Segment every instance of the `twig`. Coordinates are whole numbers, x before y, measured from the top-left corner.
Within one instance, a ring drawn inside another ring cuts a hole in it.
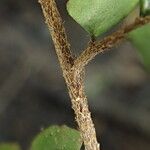
[[[71,98],[72,103],[72,107],[74,110],[76,116],[75,117],[76,121],[77,121],[83,142],[84,142],[85,150],[100,150],[99,145],[99,144],[97,141],[95,128],[92,120],[90,111],[89,111],[87,99],[84,90],[84,82],[83,84],[84,78],[84,71],[80,72],[79,71],[75,69],[66,75],[66,81],[68,86],[69,92],[69,94]]]
[[[83,141],[85,146],[85,150],[99,150],[99,145],[97,141],[96,134],[94,126],[88,106],[87,99],[84,92],[83,77],[84,72],[79,72],[78,70],[74,69],[73,65],[74,61],[71,55],[71,53],[69,45],[66,37],[65,30],[63,26],[62,21],[55,2],[54,0],[40,0],[40,1],[45,18],[49,29],[50,29],[52,37],[58,57],[63,73],[69,92],[72,104],[72,107],[74,110],[76,117],[75,117],[78,124],[81,135]]]
[[[136,18],[134,22],[131,24],[120,29],[114,33],[105,38],[101,41],[99,41],[91,43],[90,44],[80,55],[75,61],[74,63],[74,67],[81,70],[97,55],[113,47],[118,43],[120,42],[125,38],[126,34],[135,29],[144,25],[148,23],[150,23],[150,16],[149,16],[142,18],[143,17],[137,18]]]
[[[62,70],[69,70],[69,69],[73,64],[73,58],[71,53],[69,41],[68,43],[67,38],[64,26],[63,25],[61,17],[59,13],[56,5],[55,0],[39,0],[39,2],[41,5],[45,19],[46,23],[47,24],[51,34],[54,44],[58,58],[62,68]]]
[[[78,124],[81,135],[82,138],[85,146],[85,150],[99,150],[99,144],[97,141],[96,134],[90,111],[89,111],[87,99],[84,92],[84,68],[87,63],[91,60],[98,54],[112,47],[123,39],[127,33],[136,28],[149,22],[150,22],[150,17],[140,18],[136,19],[134,23],[121,29],[109,36],[105,38],[101,41],[96,43],[93,37],[89,47],[75,60],[74,59],[71,52],[69,43],[68,43],[64,27],[63,26],[62,20],[59,13],[56,5],[55,0],[40,0],[39,3],[40,1],[45,18],[47,24],[52,36],[52,39],[54,43],[56,51],[63,73],[69,92],[72,104],[72,107],[74,110],[76,117],[75,117]]]

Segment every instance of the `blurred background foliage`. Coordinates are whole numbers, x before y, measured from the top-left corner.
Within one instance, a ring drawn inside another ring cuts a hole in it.
[[[134,44],[138,51],[140,56],[138,57],[141,57],[141,60],[144,66],[146,67],[147,71],[150,71],[150,25],[148,24],[149,25],[145,25],[145,26],[140,28],[133,31],[129,34],[129,38],[133,44]]]
[[[1,143],[0,146],[0,150],[20,150],[20,148],[17,144],[11,143]]]
[[[33,139],[39,132],[50,125],[61,125],[65,124],[71,127],[76,127],[74,117],[66,87],[60,70],[51,39],[43,18],[40,7],[36,0],[25,1],[13,0],[1,0],[0,3],[0,86],[0,142],[17,142],[21,146],[22,150],[28,150]],[[139,29],[131,34],[132,38],[133,44],[127,40],[122,43],[110,51],[96,57],[89,65],[86,69],[86,80],[85,87],[97,132],[99,141],[101,141],[101,147],[105,150],[150,150],[150,78],[148,69],[150,68],[149,63],[150,58],[149,51],[149,27],[145,27],[146,31]],[[57,0],[58,6],[64,20],[69,40],[75,53],[78,54],[86,47],[89,40],[89,36],[67,13],[65,5],[67,1]]]

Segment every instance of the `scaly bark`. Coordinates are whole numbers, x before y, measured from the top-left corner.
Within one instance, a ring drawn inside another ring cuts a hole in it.
[[[88,47],[81,53],[79,57],[75,60],[74,65],[76,68],[80,68],[81,71],[95,56],[96,56],[101,53],[110,49],[123,40],[127,34],[128,33],[133,30],[146,24],[150,23],[150,16],[148,16],[141,18],[143,17],[136,18],[134,22],[128,25],[121,28],[115,32],[101,40],[102,41],[90,42],[90,43]]]
[[[95,129],[88,106],[88,104],[86,96],[84,90],[84,68],[94,57],[100,53],[105,51],[111,48],[124,39],[126,34],[132,30],[138,27],[150,22],[150,17],[138,18],[130,25],[124,27],[120,29],[114,33],[105,38],[101,41],[91,41],[90,44],[87,49],[86,49],[82,52],[80,56],[75,59],[72,54],[70,49],[70,45],[67,39],[65,29],[63,25],[62,20],[56,5],[55,0],[41,0],[39,1],[40,3],[42,8],[46,23],[47,24],[51,34],[59,61],[63,72],[63,75],[67,85],[72,104],[72,107],[75,113],[75,118],[78,124],[81,135],[83,141],[85,146],[85,150],[99,150],[99,144],[97,141]]]
[[[74,62],[74,58],[73,58],[71,53],[69,44],[67,40],[67,35],[66,37],[64,26],[63,28],[62,20],[56,6],[56,4],[54,0],[40,0],[39,3],[40,1],[45,18],[47,24],[51,34],[59,61],[63,72],[63,75],[65,79],[69,92],[72,104],[72,107],[75,113],[75,118],[78,124],[82,139],[84,143],[85,147],[86,150],[99,150],[99,145],[96,138],[96,134],[94,126],[88,106],[87,99],[84,93],[83,78],[83,73],[81,70],[80,74],[76,68],[75,70],[73,66]]]

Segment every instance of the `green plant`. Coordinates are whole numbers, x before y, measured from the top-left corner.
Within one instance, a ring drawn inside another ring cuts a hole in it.
[[[31,150],[50,150],[48,149],[55,150],[55,149],[62,150],[80,150],[82,142],[81,142],[80,138],[80,134],[77,130],[71,129],[65,126],[60,127],[58,126],[53,126],[49,128],[40,133],[33,142],[31,148]]]
[[[81,146],[82,146],[82,142],[81,140],[79,131],[70,128],[66,126],[52,126],[39,133],[37,136],[33,141],[31,145],[30,150],[80,150]],[[18,144],[14,143],[1,143],[0,146],[0,150],[21,150]]]
[[[97,0],[93,1],[89,0],[69,0],[67,4],[67,9],[69,13],[84,29],[90,33],[91,39],[88,46],[78,57],[74,57],[70,48],[70,45],[67,39],[66,33],[63,25],[62,20],[56,5],[55,0],[40,0],[40,2],[45,18],[47,24],[51,34],[55,47],[56,51],[63,73],[69,92],[72,104],[76,117],[75,117],[78,124],[82,139],[86,150],[99,150],[99,143],[97,142],[96,133],[88,106],[87,100],[86,96],[84,92],[84,68],[96,55],[109,49],[113,47],[124,39],[129,32],[145,24],[150,22],[150,16],[144,18],[139,16],[135,19],[133,19],[132,23],[124,25],[119,29],[115,32],[100,41],[95,40],[95,36],[96,37],[105,32],[109,29],[114,25],[121,21],[139,4],[139,0],[133,0],[132,2],[129,0],[126,1],[122,0],[106,0],[108,1]]]
[[[149,47],[145,46],[145,45],[149,44],[150,35],[149,31],[150,27],[149,25],[143,27],[136,30],[135,29],[144,25],[150,23],[150,16],[145,16],[149,14],[149,5],[145,8],[145,2],[149,4],[149,0],[144,1],[140,1],[141,9],[141,14],[146,17],[139,16],[139,13],[136,13],[136,17],[132,17],[132,21],[130,23],[127,19],[125,24],[123,19],[128,16],[132,10],[139,6],[139,0],[99,0],[91,1],[93,0],[69,0],[67,4],[67,8],[68,12],[73,18],[77,22],[90,34],[91,41],[90,39],[88,46],[78,57],[74,57],[71,50],[70,45],[68,41],[62,19],[57,8],[55,0],[40,0],[40,2],[46,22],[50,31],[63,74],[63,76],[66,82],[71,100],[73,109],[75,113],[75,118],[78,124],[79,131],[66,127],[62,127],[54,126],[47,129],[38,135],[31,146],[31,150],[79,150],[83,142],[86,150],[99,150],[100,148],[98,141],[97,143],[96,133],[89,109],[87,99],[84,90],[84,86],[85,66],[97,55],[110,49],[127,37],[137,46],[147,68],[150,69],[150,62],[147,56],[149,53]],[[122,22],[120,29],[100,40],[95,39],[110,29],[115,25]],[[0,150],[5,150],[4,148],[0,148]],[[139,39],[142,37],[142,40]]]
[[[149,72],[150,70],[150,25],[148,25],[150,24],[146,25],[131,32],[130,32],[128,37],[137,49],[141,59],[145,67]]]

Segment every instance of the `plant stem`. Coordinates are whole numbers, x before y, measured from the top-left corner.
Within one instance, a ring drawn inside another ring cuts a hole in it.
[[[126,34],[132,30],[138,27],[150,22],[150,15],[149,17],[139,18],[135,20],[132,24],[124,27],[120,29],[114,33],[105,38],[101,41],[96,41],[93,37],[87,49],[85,49],[77,59],[74,58],[70,49],[70,45],[67,39],[65,29],[63,25],[62,20],[56,5],[55,0],[39,0],[39,1],[41,5],[46,22],[50,31],[55,48],[58,59],[63,72],[63,75],[67,85],[72,104],[72,107],[74,111],[76,116],[75,118],[78,124],[81,135],[83,141],[85,146],[85,150],[99,150],[99,144],[97,141],[95,129],[88,106],[87,98],[86,98],[84,90],[84,68],[96,55],[109,49],[116,45],[119,42],[124,39]]]
[[[77,118],[75,118],[78,124],[81,135],[84,142],[85,150],[99,150],[99,144],[97,141],[96,134],[93,122],[92,120],[90,111],[89,111],[87,99],[84,90],[84,82],[83,84],[84,76],[84,71],[80,72],[77,70],[72,70],[71,72],[66,74],[65,78],[67,83],[70,97],[71,97],[72,107],[75,113],[76,117]]]
[[[74,59],[72,56],[70,49],[69,43],[68,43],[66,34],[62,22],[60,15],[57,9],[56,4],[54,0],[41,0],[39,1],[42,7],[43,13],[44,15],[53,40],[56,51],[63,73],[69,92],[72,104],[72,107],[74,111],[76,116],[75,118],[78,124],[81,135],[83,141],[85,146],[85,150],[99,150],[99,145],[96,138],[96,134],[94,126],[88,106],[87,99],[84,92],[83,79],[83,72],[78,73],[78,70],[74,69],[73,65],[74,63]]]
[[[150,16],[145,16],[147,17],[142,17],[136,18],[134,22],[117,30],[117,31],[106,37],[100,41],[96,41],[91,44],[91,42],[89,45],[77,58],[74,63],[74,66],[78,69],[82,70],[95,56],[109,49],[110,49],[123,40],[127,34],[128,33],[133,30],[146,24],[150,23]]]
[[[66,70],[66,71],[70,69],[73,64],[73,59],[70,48],[70,45],[67,39],[67,38],[64,26],[63,25],[62,20],[59,13],[56,5],[55,0],[39,0],[39,2],[41,5],[45,19],[46,24],[47,24],[52,37],[53,42],[55,47],[56,53],[58,57],[62,70]]]

